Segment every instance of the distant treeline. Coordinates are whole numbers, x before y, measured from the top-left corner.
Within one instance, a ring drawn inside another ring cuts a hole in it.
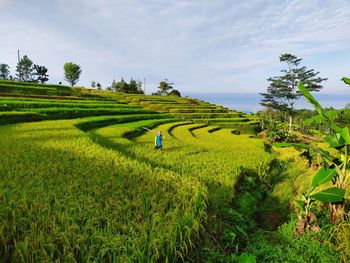
[[[0,63],[0,80],[16,82],[19,86],[21,82],[28,84],[28,83],[45,84],[49,79],[48,70],[45,66],[34,64],[32,60],[25,54],[18,62],[16,66],[15,74],[11,75],[9,64]],[[106,87],[107,92],[108,91],[120,92],[134,94],[144,94],[144,90],[142,88],[142,81],[131,78],[128,84],[122,77],[118,83],[113,78],[112,84]],[[64,79],[73,87],[79,80],[82,70],[80,65],[70,62],[66,62],[63,67],[64,71]],[[182,97],[179,91],[173,88],[174,83],[170,83],[167,79],[159,82],[158,91],[151,95],[172,95]],[[100,90],[102,90],[101,82],[91,81],[91,87]],[[49,87],[56,88],[63,83],[59,81],[58,85],[50,84],[44,87],[49,88]]]

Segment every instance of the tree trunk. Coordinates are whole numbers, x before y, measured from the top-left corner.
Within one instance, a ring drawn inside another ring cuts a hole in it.
[[[292,129],[292,126],[293,118],[290,114],[289,119],[289,131],[293,130]]]
[[[331,204],[331,223],[333,223],[341,221],[343,218],[345,206],[345,201],[343,198],[343,200],[339,202],[335,202]]]

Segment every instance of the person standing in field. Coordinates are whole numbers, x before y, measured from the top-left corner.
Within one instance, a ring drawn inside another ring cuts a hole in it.
[[[159,130],[155,137],[155,149],[159,149],[161,150],[163,146],[162,143],[163,139],[165,138],[162,134],[160,130]]]

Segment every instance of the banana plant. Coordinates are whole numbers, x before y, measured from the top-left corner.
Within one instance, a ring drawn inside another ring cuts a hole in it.
[[[343,128],[338,126],[323,107],[318,102],[304,86],[302,83],[298,83],[298,88],[308,102],[310,102],[323,120],[327,123],[330,129],[330,133],[323,138],[326,143],[328,143],[329,147],[334,149],[333,154],[321,148],[301,143],[287,143],[273,144],[277,147],[294,147],[306,150],[309,156],[316,155],[320,156],[322,159],[322,167],[315,175],[308,191],[303,195],[303,199],[297,202],[302,209],[302,217],[307,218],[310,213],[311,204],[318,201],[331,203],[331,222],[334,223],[343,219],[345,205],[345,196],[346,190],[350,183],[349,167],[350,159],[350,138],[349,129],[346,127]],[[332,187],[319,191],[317,191],[321,185],[329,182],[332,181]],[[350,85],[350,78],[344,78],[342,79],[345,83]]]

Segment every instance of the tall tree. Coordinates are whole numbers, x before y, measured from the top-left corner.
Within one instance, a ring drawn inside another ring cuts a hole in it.
[[[172,85],[175,83],[170,83],[166,78],[165,80],[160,82],[159,85],[158,89],[160,90],[155,94],[160,95],[169,95],[170,91],[174,88],[173,87]]]
[[[112,86],[111,84],[110,90],[117,91],[115,92],[120,92],[132,94],[142,94],[144,93],[142,89],[140,87],[142,86],[142,82],[138,80],[137,81],[132,78],[131,79],[129,83],[127,83],[122,77],[121,80],[118,82],[117,83],[114,79],[112,82]]]
[[[102,84],[101,86],[100,82],[97,82],[96,86],[98,90],[101,90],[102,88]]]
[[[116,83],[117,89],[116,87],[116,91],[127,93],[128,93],[128,83],[124,81],[124,80],[122,77],[120,81]]]
[[[9,75],[10,73],[8,64],[0,64],[0,79],[5,80],[9,79],[10,76]]]
[[[91,81],[91,87],[94,88],[96,87],[96,82],[95,81]]]
[[[115,80],[114,78],[110,87],[112,92],[113,91],[118,91],[118,86],[116,81]]]
[[[144,93],[142,89],[141,90],[142,84],[143,83],[139,80],[135,81],[132,77],[128,85],[128,89],[127,93],[138,94],[142,94]]]
[[[71,86],[73,86],[78,82],[82,71],[80,66],[71,62],[64,64],[64,68],[65,80],[71,84]]]
[[[44,66],[40,66],[35,64],[34,67],[34,75],[36,76],[36,80],[35,81],[42,83],[42,84],[48,81],[49,79],[48,80],[49,75],[47,73],[48,69]]]
[[[287,67],[281,70],[281,76],[271,77],[267,79],[270,83],[266,93],[259,93],[264,97],[261,102],[261,105],[280,111],[287,113],[289,116],[289,125],[291,129],[293,117],[295,113],[294,104],[302,94],[297,88],[298,82],[302,82],[309,91],[314,92],[318,92],[322,87],[321,82],[327,80],[327,78],[318,77],[319,72],[316,72],[312,69],[308,69],[304,66],[299,66],[302,59],[290,54],[282,54],[279,58],[281,63],[285,63]]]
[[[143,85],[142,81],[138,79],[136,82],[137,82],[137,87],[140,93],[143,94],[144,94],[144,90],[142,89],[142,85]]]
[[[33,63],[26,54],[25,56],[23,56],[17,64],[16,69],[16,76],[19,81],[21,81],[30,82],[34,80],[34,76],[33,71],[34,70],[33,65]]]

